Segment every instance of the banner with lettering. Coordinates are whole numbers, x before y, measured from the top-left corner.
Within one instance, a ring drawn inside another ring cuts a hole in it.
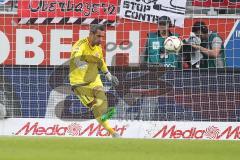
[[[235,140],[239,141],[240,137],[239,131],[240,131],[240,122],[194,122],[186,121],[188,122],[166,121],[158,121],[118,120],[110,120],[109,122],[116,132],[123,138],[161,139],[184,140],[212,140],[216,141],[225,140]],[[11,118],[4,120],[0,121],[0,136],[29,136],[60,137],[76,137],[107,138],[111,137],[110,133],[94,120],[61,120],[57,119],[27,118]]]
[[[115,20],[117,12],[117,1],[115,0],[100,0],[102,1],[96,0],[57,0],[59,1],[53,0],[21,0],[23,1],[18,1],[18,15],[21,17],[29,17],[33,18],[46,17],[52,18],[57,17],[67,17],[88,18],[93,18],[102,19]]]
[[[159,17],[163,16],[167,16],[171,19],[173,24],[177,26],[183,27],[186,7],[186,0],[180,0],[182,1],[176,0],[123,0],[121,1],[120,12],[120,16],[124,18],[145,22],[156,23],[158,22]]]

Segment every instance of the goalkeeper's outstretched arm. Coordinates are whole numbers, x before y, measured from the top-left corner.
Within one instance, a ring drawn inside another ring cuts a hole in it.
[[[113,86],[115,86],[119,85],[119,83],[118,78],[110,73],[110,71],[109,71],[107,66],[103,58],[104,57],[102,57],[99,63],[99,65],[98,65],[101,70],[105,75],[106,79],[111,82]]]

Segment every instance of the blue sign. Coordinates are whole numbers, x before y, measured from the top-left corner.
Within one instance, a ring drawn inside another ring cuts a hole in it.
[[[0,4],[4,4],[8,2],[10,0],[0,0]]]
[[[225,50],[226,48],[226,59],[227,67],[238,67],[239,69],[240,65],[240,21],[238,20],[233,28],[231,34],[230,32],[231,36],[230,34],[231,38],[228,40]]]

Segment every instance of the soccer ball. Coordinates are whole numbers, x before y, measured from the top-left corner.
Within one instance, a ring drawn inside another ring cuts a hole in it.
[[[167,52],[171,52],[178,53],[181,48],[183,44],[182,42],[178,37],[174,36],[169,36],[171,37],[166,38],[164,42],[164,47]]]

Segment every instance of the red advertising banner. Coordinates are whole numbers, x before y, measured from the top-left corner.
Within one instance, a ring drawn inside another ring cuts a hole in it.
[[[19,17],[28,17],[32,18],[47,17],[51,18],[58,17],[68,17],[89,18],[106,19],[111,20],[115,20],[117,12],[117,8],[118,2],[115,0],[61,0],[30,0],[32,1],[26,0],[21,0],[23,1],[18,1],[18,13]]]
[[[1,49],[0,64],[17,65],[60,65],[69,59],[72,44],[81,38],[88,36],[89,26],[81,25],[17,25],[17,17],[15,18],[10,15],[8,16],[0,16],[0,22],[4,22],[4,25],[0,25],[0,35]],[[139,58],[139,54],[144,50],[144,46],[149,32],[157,31],[157,25],[153,24],[143,23],[124,19],[120,19],[119,24],[115,28],[107,27],[106,35],[103,43],[106,53],[106,61],[108,65],[113,65],[115,55],[120,54],[129,54],[129,63],[137,63]],[[236,20],[232,19],[204,19],[205,23],[208,25],[210,30],[217,31],[224,40],[227,38],[232,29]],[[188,38],[193,24],[197,19],[185,19],[185,28],[173,28],[172,31],[181,35],[181,38]],[[221,27],[217,26],[221,25]]]
[[[193,0],[192,3],[193,1],[192,5],[195,6],[211,7],[229,8],[240,8],[240,1],[238,0],[203,0],[205,1],[201,0]]]

